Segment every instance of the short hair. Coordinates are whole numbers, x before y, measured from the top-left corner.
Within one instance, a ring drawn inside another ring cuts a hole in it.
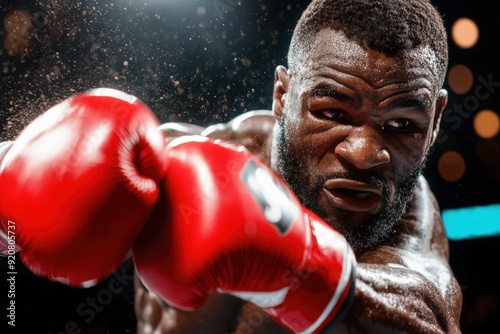
[[[288,54],[288,65],[291,69],[299,59],[302,50],[306,50],[314,42],[316,34],[326,28],[343,32],[347,37],[365,47],[382,52],[390,56],[396,56],[402,52],[415,49],[419,47],[429,47],[435,54],[437,61],[436,67],[438,84],[443,84],[448,64],[448,45],[446,32],[441,15],[429,0],[313,0],[302,15],[294,31]]]

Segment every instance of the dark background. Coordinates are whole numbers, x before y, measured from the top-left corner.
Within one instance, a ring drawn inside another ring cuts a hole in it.
[[[139,97],[151,107],[162,121],[183,121],[204,125],[224,121],[249,110],[270,108],[274,67],[279,64],[286,64],[286,51],[294,25],[309,1],[205,0],[124,0],[72,1],[66,0],[0,1],[0,40],[5,40],[7,32],[1,22],[13,10],[24,9],[31,15],[28,53],[11,55],[0,45],[0,141],[14,139],[21,129],[47,108],[77,92],[96,87],[111,87],[124,90]],[[16,282],[16,332],[49,333],[135,333],[135,319],[133,313],[133,283],[128,279],[122,280],[123,290],[115,295],[109,292],[110,279],[91,289],[71,289],[35,276],[22,268],[18,258],[18,274]],[[500,112],[500,92],[495,92],[457,126],[446,122],[441,125],[447,138],[438,142],[433,150],[425,173],[443,209],[500,203],[500,138],[479,139],[472,128],[473,113],[486,108]],[[499,259],[500,237],[495,236],[451,242],[451,264],[465,295],[461,323],[463,333],[500,333],[499,291],[500,273]],[[453,93],[446,82],[445,87],[450,93],[449,106],[462,103],[478,84],[477,78],[492,76],[493,81],[499,82],[500,3],[492,0],[461,1],[433,1],[443,15],[448,32],[456,18],[465,16],[476,20],[481,34],[476,47],[466,50],[456,47],[450,38],[450,65],[465,64],[472,70],[475,79],[472,91],[462,95]],[[458,151],[466,159],[466,172],[458,182],[446,182],[438,173],[437,163],[440,156],[448,150]],[[3,311],[6,299],[6,276],[0,286]],[[132,275],[133,267],[130,263],[117,271]],[[1,258],[2,272],[7,273],[6,260]],[[99,304],[90,312],[93,298]],[[477,155],[478,151],[486,152],[481,159]]]

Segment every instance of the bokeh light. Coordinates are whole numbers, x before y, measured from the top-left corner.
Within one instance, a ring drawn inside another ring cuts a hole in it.
[[[492,162],[496,160],[500,160],[500,142],[492,139],[481,139],[476,142],[475,151],[476,155],[482,163],[487,163]]]
[[[475,308],[478,313],[482,318],[486,318],[491,315],[492,315],[497,311],[498,307],[498,299],[496,295],[495,297],[495,294],[491,292],[486,292],[479,295],[476,300],[475,307]]]
[[[32,23],[31,14],[24,10],[13,10],[3,19],[3,26],[5,30],[5,34],[3,43],[3,47],[10,56],[16,56],[20,57],[24,56],[28,53],[30,44],[30,34]]]
[[[498,115],[494,111],[490,110],[483,110],[478,112],[474,118],[473,125],[475,131],[479,137],[487,139],[495,137],[499,133],[500,129],[500,119]]]
[[[453,40],[456,45],[461,48],[465,49],[472,48],[477,42],[479,38],[479,29],[476,23],[472,19],[463,17],[456,20],[452,27],[451,31]]]
[[[198,6],[196,13],[198,14],[196,15],[203,16],[206,14],[206,7],[201,6],[199,8]]]
[[[440,158],[438,162],[438,169],[440,174],[443,179],[449,182],[455,182],[462,178],[465,172],[466,164],[464,159],[461,154],[455,151],[448,151],[443,154]]]
[[[448,83],[453,92],[457,94],[464,94],[468,92],[472,87],[474,79],[473,78],[473,74],[471,70],[467,66],[462,64],[454,65],[449,71],[448,76]]]

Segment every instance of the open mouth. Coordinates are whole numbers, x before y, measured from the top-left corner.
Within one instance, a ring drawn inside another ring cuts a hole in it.
[[[382,189],[375,185],[358,181],[347,179],[331,179],[326,182],[324,189],[329,203],[334,207],[350,211],[359,212],[371,211],[379,208],[382,198]]]
[[[357,199],[364,200],[368,199],[373,193],[368,191],[358,191],[346,188],[337,188],[338,189],[332,190],[330,190],[339,194],[337,195],[343,196],[352,197]]]

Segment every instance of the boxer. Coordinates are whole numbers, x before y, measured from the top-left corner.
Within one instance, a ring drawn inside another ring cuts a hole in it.
[[[331,333],[458,333],[462,293],[448,265],[448,244],[436,202],[421,172],[428,152],[438,133],[440,118],[447,102],[447,92],[442,89],[447,63],[447,42],[441,17],[429,2],[424,0],[348,1],[318,0],[311,3],[296,26],[290,47],[287,68],[280,66],[276,68],[272,112],[248,113],[228,123],[203,128],[186,124],[167,124],[159,128],[170,138],[195,134],[243,145],[283,180],[305,208],[300,210],[328,223],[327,235],[341,233],[354,251],[357,262],[354,298],[343,319],[332,327],[322,322],[319,328]],[[166,153],[156,144],[134,146],[129,143],[159,143],[158,136],[137,129],[144,123],[152,129],[151,117],[140,111],[137,116],[94,120],[83,111],[70,119],[72,126],[52,131],[23,135],[4,152],[0,167],[1,188],[23,189],[12,200],[4,191],[1,200],[3,246],[9,244],[8,221],[17,223],[22,257],[34,271],[73,285],[88,285],[103,277],[116,265],[140,232],[154,230],[160,220],[153,218],[176,197],[160,196],[172,185],[163,183],[164,164],[171,153]],[[190,306],[168,295],[173,291],[147,291],[138,278],[136,304],[139,333],[284,333],[301,329],[290,324],[276,307],[288,304],[287,294],[272,306],[241,294],[248,286],[210,284],[204,293],[205,303],[195,311],[181,310]],[[88,160],[77,158],[86,151],[78,141],[66,148],[55,140],[62,132],[70,139],[81,130],[98,149]],[[117,246],[102,246],[109,238],[99,237],[96,217],[119,234]],[[316,296],[308,294],[302,306],[293,305],[298,318],[307,318],[317,306]],[[41,225],[23,224],[35,220],[53,203],[40,196],[46,190],[56,198],[54,212],[63,212],[41,219]],[[99,253],[68,246],[67,239],[83,246],[88,239],[101,246]],[[105,165],[96,164],[95,158],[123,156],[135,156],[127,165],[137,167],[123,169],[123,160],[110,158]],[[160,281],[172,284],[177,278],[155,262]],[[149,252],[159,241],[141,242],[142,232],[133,252]],[[134,180],[136,170],[149,177],[145,187],[120,180]],[[261,291],[270,279],[265,271],[252,278]],[[71,265],[65,251],[75,254],[79,265],[89,265],[89,269]],[[102,133],[101,123],[106,124],[104,133],[126,134],[110,141]],[[95,182],[77,182],[88,168],[96,173],[95,181],[89,173],[85,180]],[[36,208],[37,215],[23,212],[23,201]],[[73,229],[58,223],[63,216],[65,222],[77,218]],[[331,283],[318,286],[337,291],[339,284],[325,279]],[[55,144],[56,150],[45,157],[41,149]],[[180,293],[192,293],[199,287],[187,284]],[[177,224],[164,220],[163,228],[174,228]],[[301,222],[302,231],[311,231],[311,225]],[[35,165],[41,169],[43,178],[34,173]],[[331,275],[338,275],[339,266],[334,266]],[[212,248],[223,253],[224,244]],[[110,106],[110,100],[95,103]],[[200,283],[212,277],[208,275],[200,278]],[[47,166],[57,171],[46,174]],[[181,261],[174,268],[186,268]],[[154,286],[144,273],[146,284]],[[261,260],[249,255],[247,261]],[[260,222],[257,231],[267,226]],[[206,219],[215,220],[206,212]],[[126,229],[119,223],[127,221]]]
[[[304,206],[314,212],[346,237],[356,254],[357,270],[354,299],[345,317],[329,333],[458,333],[462,297],[460,289],[448,264],[448,243],[436,201],[421,173],[429,150],[437,135],[441,116],[447,102],[447,92],[442,89],[448,61],[447,39],[441,16],[428,0],[373,0],[316,0],[309,5],[296,26],[288,52],[288,68],[279,65],[275,71],[272,112],[247,113],[227,123],[204,128],[194,125],[170,123],[160,127],[169,138],[198,134],[243,145],[280,176],[294,192]],[[203,307],[194,311],[186,311],[164,302],[160,296],[146,289],[138,277],[136,281],[136,311],[139,333],[287,333],[294,329],[285,328],[254,303],[227,294],[211,293]],[[315,299],[311,298],[303,303],[315,304]]]

